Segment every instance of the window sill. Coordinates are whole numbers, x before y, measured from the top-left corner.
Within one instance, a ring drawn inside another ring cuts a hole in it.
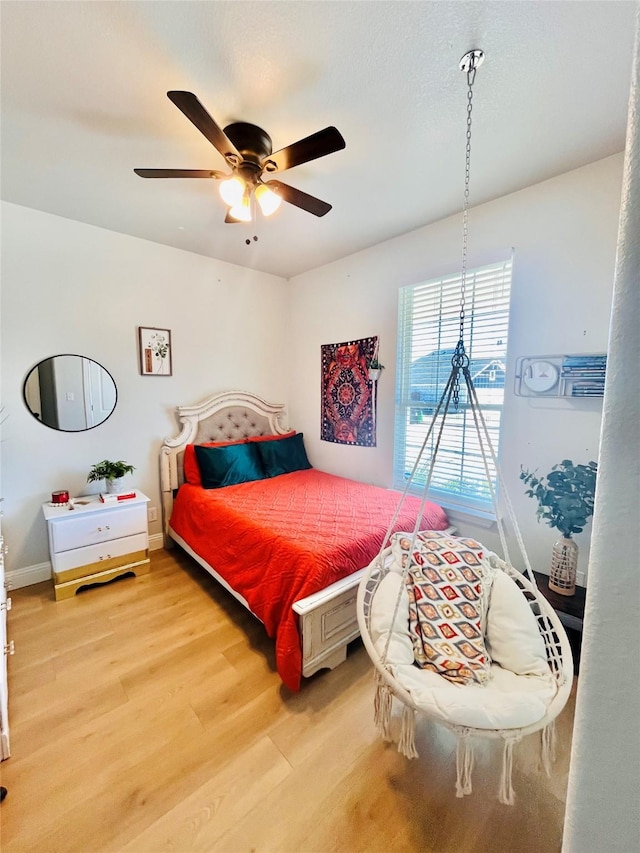
[[[451,522],[454,526],[458,527],[460,522],[461,524],[470,523],[486,529],[490,529],[496,525],[496,516],[493,511],[483,510],[467,507],[441,500],[436,500],[446,512]]]

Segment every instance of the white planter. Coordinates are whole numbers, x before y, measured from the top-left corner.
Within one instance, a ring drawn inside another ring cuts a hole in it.
[[[380,377],[381,373],[382,372],[380,368],[376,369],[372,368],[369,368],[368,373],[370,382],[371,381],[377,382]]]
[[[114,493],[116,494],[122,492],[124,485],[124,478],[117,478],[113,480],[106,479],[106,493]]]
[[[550,589],[561,595],[572,596],[575,592],[578,558],[578,546],[572,538],[563,538],[554,544],[548,585]]]

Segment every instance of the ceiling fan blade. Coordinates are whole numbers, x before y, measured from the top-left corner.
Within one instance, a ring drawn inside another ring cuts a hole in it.
[[[323,216],[332,209],[332,205],[325,202],[300,190],[276,180],[264,182],[266,185],[274,190],[283,200],[319,217]]]
[[[226,173],[220,171],[212,170],[154,169],[135,168],[133,171],[141,177],[146,178],[210,178],[219,179],[229,177]]]
[[[283,171],[346,148],[345,140],[335,127],[330,126],[271,154],[262,161],[261,166],[268,172]]]
[[[230,156],[237,163],[242,162],[242,157],[234,145],[224,132],[216,123],[193,93],[189,92],[172,90],[167,92],[167,96],[200,131],[205,137],[227,160]]]

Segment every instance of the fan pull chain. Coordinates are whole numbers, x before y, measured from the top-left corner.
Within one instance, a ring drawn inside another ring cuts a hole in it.
[[[469,367],[469,359],[465,352],[464,339],[464,332],[468,237],[468,215],[470,191],[470,168],[472,124],[473,90],[477,68],[475,52],[473,51],[468,55],[467,78],[468,91],[467,96],[467,118],[465,164],[464,199],[463,204],[463,230],[460,299],[459,328],[459,339],[452,360],[452,365],[461,368]],[[453,395],[454,410],[458,412],[460,384],[459,373],[456,377]]]

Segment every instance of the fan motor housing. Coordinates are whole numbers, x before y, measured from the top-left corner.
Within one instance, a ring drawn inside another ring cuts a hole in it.
[[[252,124],[243,122],[235,122],[223,128],[225,133],[241,155],[245,161],[253,162],[259,165],[262,161],[272,153],[272,139],[262,128]]]

